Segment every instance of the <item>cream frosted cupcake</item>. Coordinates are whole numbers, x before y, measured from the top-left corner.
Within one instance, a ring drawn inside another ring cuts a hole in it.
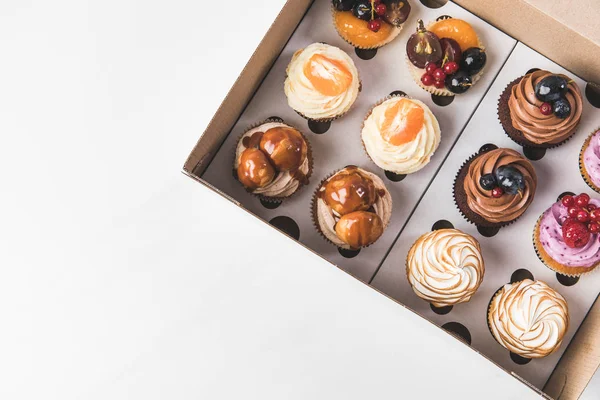
[[[298,130],[280,121],[274,120],[268,120],[244,133],[239,139],[236,147],[234,163],[234,172],[242,185],[250,192],[267,200],[281,200],[294,194],[299,188],[308,183],[308,179],[312,172],[312,157],[309,143]]]
[[[559,348],[569,325],[568,307],[566,301],[560,294],[543,282],[526,279],[519,282],[505,285],[497,293],[490,303],[488,314],[488,325],[496,341],[513,353],[525,358],[541,358],[549,355]]]
[[[478,289],[483,279],[485,268],[479,243],[474,237],[455,229],[441,229],[424,234],[418,238],[409,251],[406,263],[406,271],[408,280],[417,296],[439,308],[468,302]]]
[[[439,145],[441,137],[439,123],[429,108],[421,101],[393,95],[372,108],[364,121],[361,136],[366,152],[376,165],[385,170],[400,174],[408,174],[416,172],[426,166]]]
[[[348,166],[321,182],[314,195],[312,205],[312,217],[315,227],[328,241],[341,248],[350,250],[368,246],[375,242],[383,233],[390,221],[392,209],[392,199],[382,180],[374,174],[355,166]]]
[[[284,88],[288,101],[289,106],[305,118],[318,121],[330,121],[339,117],[346,113],[354,103],[360,90],[360,83],[358,71],[352,59],[343,51],[336,47],[321,43],[314,43],[296,52],[286,70],[287,75]]]
[[[587,185],[595,191],[600,193],[600,127],[588,137],[585,141],[580,152],[579,168],[582,176]]]

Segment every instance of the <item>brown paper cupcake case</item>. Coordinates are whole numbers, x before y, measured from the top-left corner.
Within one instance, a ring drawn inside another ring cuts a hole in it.
[[[345,42],[354,47],[359,49],[366,50],[378,49],[390,43],[398,37],[403,28],[404,23],[399,27],[394,27],[395,33],[391,35],[391,37],[377,46],[365,47],[358,46],[351,42],[342,35],[337,28],[335,21],[335,13],[338,12],[332,5],[331,9],[331,13],[332,23],[335,29],[338,34]]]
[[[600,132],[600,127],[595,130],[588,136],[584,142],[580,151],[579,158],[579,167],[580,173],[583,179],[588,186],[593,190],[598,193],[600,193],[600,188],[595,185],[592,181],[584,165],[583,161],[584,153],[588,146],[593,135]]]
[[[274,122],[278,122],[283,123],[298,131],[300,133],[307,144],[307,156],[309,163],[309,170],[305,178],[309,180],[312,175],[314,165],[314,161],[312,155],[312,147],[310,142],[302,132],[294,126],[290,125],[280,118],[269,118],[249,126],[240,134],[236,140],[233,152],[233,159],[235,164],[237,153],[237,146],[244,135],[249,131],[267,123]],[[300,191],[305,185],[300,183],[299,187],[293,193],[286,197],[271,197],[249,191],[247,192],[263,201],[271,203],[280,203],[290,198]],[[237,170],[233,167],[233,176],[235,180],[239,182],[237,175]]]
[[[522,147],[526,147],[544,149],[552,149],[562,145],[572,138],[577,132],[580,123],[578,123],[573,133],[568,137],[562,141],[554,144],[538,144],[531,142],[524,138],[523,133],[512,126],[512,120],[508,106],[508,102],[511,95],[512,87],[520,82],[525,76],[522,76],[509,83],[499,98],[497,110],[498,118],[505,133],[510,139]]]
[[[536,223],[532,237],[534,249],[538,258],[546,267],[559,274],[571,277],[580,277],[591,273],[598,269],[600,262],[595,265],[596,266],[586,268],[580,267],[569,267],[569,270],[573,270],[577,273],[570,273],[565,271],[562,267],[562,265],[552,259],[545,251],[539,242],[539,228],[542,216],[540,216]]]
[[[462,165],[456,175],[453,186],[453,194],[454,202],[456,206],[463,218],[472,224],[480,227],[493,228],[501,228],[512,224],[521,218],[522,214],[518,217],[510,221],[499,223],[492,223],[485,220],[485,219],[469,209],[475,217],[471,218],[467,216],[465,211],[460,207],[457,197],[457,185],[459,177],[464,173],[466,176],[466,171],[468,171],[468,167],[475,158],[482,154],[478,152],[473,155],[466,160]],[[465,207],[469,207],[465,203]]]

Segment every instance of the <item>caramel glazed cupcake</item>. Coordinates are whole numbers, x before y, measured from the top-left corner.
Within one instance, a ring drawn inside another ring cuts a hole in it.
[[[339,35],[349,44],[359,49],[372,49],[381,47],[389,43],[396,38],[402,29],[402,25],[407,19],[411,10],[408,0],[332,0],[334,25]]]
[[[498,108],[498,115],[501,123],[507,135],[514,141],[523,146],[542,148],[550,148],[555,147],[565,142],[575,133],[580,121],[582,113],[582,98],[580,90],[575,82],[566,76],[553,74],[543,70],[537,70],[511,82],[500,97]]]
[[[579,164],[580,172],[584,180],[590,188],[599,193],[600,193],[600,129],[598,129],[587,138],[581,150]]]
[[[479,287],[483,279],[485,269],[480,246],[477,240],[471,236],[455,229],[442,229],[426,233],[418,238],[409,251],[406,263],[406,271],[408,280],[417,296],[437,307],[451,306],[469,301]]]
[[[236,148],[234,166],[234,172],[242,185],[250,192],[264,199],[279,201],[292,195],[301,187],[307,184],[312,171],[312,157],[309,144],[302,134],[294,128],[282,122],[272,120],[268,120],[258,126],[249,130],[240,137]]]
[[[567,195],[544,212],[538,220],[534,232],[534,247],[539,258],[549,268],[561,274],[571,276],[578,276],[594,270],[600,263],[600,200],[590,199],[589,195],[583,193],[576,197]]]
[[[289,106],[305,118],[323,122],[335,119],[346,113],[354,103],[360,91],[360,83],[358,71],[352,59],[343,51],[336,47],[321,43],[314,43],[296,52],[286,70],[287,75],[284,87]]]
[[[460,170],[454,183],[454,196],[456,204],[463,215],[470,222],[483,227],[499,228],[514,221],[522,215],[533,201],[537,185],[537,177],[533,165],[525,158],[515,150],[504,148],[498,148],[474,156],[464,164]]]
[[[527,279],[516,283],[504,285],[491,301],[488,312],[488,325],[491,332],[496,341],[511,352],[525,358],[541,358],[549,355],[559,348],[569,325],[568,307],[565,299],[557,292],[543,282]]]
[[[390,221],[392,209],[392,199],[382,180],[374,174],[355,166],[348,166],[323,181],[315,193],[312,206],[312,217],[316,228],[328,241],[341,248],[350,250],[368,246],[373,243],[380,237]]]
[[[398,96],[392,96],[381,102],[372,109],[364,120],[361,135],[363,145],[368,155],[375,164],[385,170],[400,174],[408,174],[416,172],[427,165],[440,143],[440,127],[436,118],[428,107],[421,101]]]

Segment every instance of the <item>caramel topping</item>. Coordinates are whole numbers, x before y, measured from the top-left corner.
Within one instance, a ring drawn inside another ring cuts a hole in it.
[[[326,96],[337,96],[345,92],[350,86],[353,80],[352,74],[346,65],[342,61],[329,58],[324,55],[318,53],[313,55],[304,66],[303,72],[306,77],[311,83],[316,90]]]
[[[325,184],[325,190],[321,192],[324,202],[340,215],[344,215],[356,211],[361,211],[368,210],[375,202],[377,193],[373,181],[369,178],[363,175],[357,170],[344,170],[333,177]]]
[[[382,138],[392,145],[399,146],[413,141],[422,128],[424,123],[424,111],[422,107],[407,99],[401,99],[385,111],[384,120],[381,125],[380,130]]]
[[[250,136],[247,136],[243,138],[242,143],[244,147],[249,148],[254,148],[258,147],[259,144],[264,133],[259,131],[254,133]]]
[[[268,185],[274,178],[276,172],[267,157],[261,150],[254,148],[248,148],[242,152],[237,172],[239,181],[247,188],[251,190]]]
[[[433,24],[428,30],[437,35],[440,39],[445,38],[454,39],[459,44],[462,51],[464,51],[472,47],[479,47],[479,41],[476,33],[470,24],[465,21],[458,19],[452,18],[439,21]]]
[[[382,22],[380,30],[378,32],[374,32],[369,29],[367,21],[365,21],[355,17],[350,11],[346,12],[335,11],[335,22],[337,29],[343,37],[350,41],[353,45],[368,48],[377,46],[386,41],[393,31],[394,27],[386,22]]]
[[[297,171],[307,158],[308,147],[304,139],[300,133],[294,129],[289,127],[276,127],[268,130],[263,134],[260,140],[260,148],[268,157],[278,171]]]
[[[356,211],[345,215],[340,218],[335,227],[336,234],[339,238],[353,248],[360,248],[374,243],[383,233],[383,223],[380,217],[375,213],[364,211]]]

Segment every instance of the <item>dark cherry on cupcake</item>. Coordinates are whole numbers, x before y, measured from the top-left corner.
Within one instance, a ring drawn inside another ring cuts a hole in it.
[[[520,154],[514,150],[505,148],[499,148],[475,156],[465,163],[459,172],[454,185],[455,200],[460,210],[469,221],[483,227],[500,227],[506,225],[520,217],[526,210],[534,199],[537,183],[537,177],[532,164]]]
[[[500,99],[498,112],[500,120],[506,133],[516,142],[524,146],[543,148],[550,148],[560,145],[574,134],[580,121],[582,112],[582,96],[577,84],[567,76],[560,74],[555,74],[542,70],[538,70],[514,81],[506,88]]]

